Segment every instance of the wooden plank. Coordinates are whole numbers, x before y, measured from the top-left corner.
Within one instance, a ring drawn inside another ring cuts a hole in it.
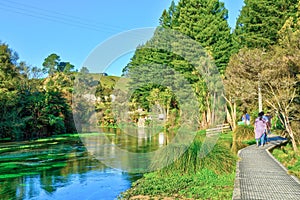
[[[221,132],[222,133],[231,131],[230,125],[228,124],[219,124],[221,125],[216,125],[216,127],[212,128],[206,130],[206,133],[209,134]]]

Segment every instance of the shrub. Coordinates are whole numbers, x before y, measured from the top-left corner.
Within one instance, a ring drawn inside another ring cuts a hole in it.
[[[234,131],[234,140],[237,141],[249,140],[254,139],[255,135],[254,137],[254,127],[249,125],[250,126],[244,125],[240,125],[239,127],[238,125]]]
[[[160,170],[163,174],[167,174],[172,172],[177,171],[181,173],[185,173],[192,174],[204,168],[210,169],[211,170],[218,174],[231,172],[235,167],[236,158],[232,152],[225,145],[220,142],[214,145],[212,150],[208,154],[204,156],[201,155],[201,149],[210,147],[204,147],[201,137],[196,137],[192,143],[188,146],[183,144],[179,145],[169,145],[167,149],[157,154],[152,163],[152,168],[155,169],[163,163],[166,163],[166,167]],[[183,154],[177,159],[178,154]]]

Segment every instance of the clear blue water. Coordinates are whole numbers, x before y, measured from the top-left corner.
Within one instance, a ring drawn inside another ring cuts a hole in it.
[[[102,142],[101,138],[94,139],[95,135],[86,135],[82,141],[81,137],[63,136],[59,136],[52,139],[45,139],[28,142],[0,143],[0,199],[9,199],[26,200],[30,199],[53,200],[59,199],[64,200],[68,199],[75,200],[105,200],[116,199],[120,193],[130,188],[131,184],[141,176],[140,174],[130,174],[122,170],[109,168],[98,160],[85,146],[83,140],[93,141],[96,148],[106,148],[108,153],[101,155],[104,157],[112,157],[111,144],[110,146]],[[133,152],[143,152],[155,150],[162,145],[160,135],[154,135],[151,137],[134,137],[126,135],[115,130],[106,132],[106,135],[113,144],[119,147],[128,149]],[[122,158],[126,163],[132,162],[126,158]]]

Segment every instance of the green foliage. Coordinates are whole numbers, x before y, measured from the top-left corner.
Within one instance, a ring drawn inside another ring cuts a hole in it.
[[[192,174],[204,168],[208,168],[216,173],[226,173],[230,172],[234,170],[235,162],[235,156],[230,152],[229,148],[219,142],[213,147],[212,151],[203,157],[201,153],[202,148],[207,148],[207,146],[203,145],[202,140],[203,140],[202,136],[197,136],[193,142],[187,147],[183,144],[173,145],[169,144],[167,150],[159,153],[153,160],[151,168],[157,168],[156,165],[161,165],[165,160],[169,160],[174,161],[173,156],[177,157],[181,153],[183,149],[186,149],[182,155],[172,163],[166,167],[160,170],[164,174],[168,174],[174,171],[177,171],[181,173],[185,173]]]
[[[183,199],[183,198],[204,199],[232,199],[233,184],[235,176],[234,172],[236,159],[235,158],[228,148],[222,145],[224,139],[232,139],[230,135],[221,136],[221,140],[206,157],[200,158],[199,152],[200,151],[202,143],[199,135],[182,156],[171,165],[158,171],[145,174],[143,178],[133,183],[132,188],[122,194],[119,198],[126,199],[131,197],[144,195],[149,197],[162,198],[167,197]],[[156,162],[161,162],[160,159],[167,159],[168,154],[166,155],[160,155],[155,158]],[[175,147],[169,151],[175,151]]]
[[[60,62],[60,56],[54,53],[52,53],[46,58],[45,59],[42,65],[43,65],[43,70],[49,74],[51,76],[57,72],[60,72],[69,73],[74,69],[74,65],[73,65],[69,62]]]
[[[249,125],[250,126],[244,125],[239,125],[239,127],[238,125],[234,131],[234,136],[237,142],[238,141],[250,140],[254,138],[254,127]]]
[[[160,19],[160,25],[155,32],[153,37],[145,44],[137,48],[134,55],[129,63],[123,70],[123,75],[130,79],[131,93],[131,103],[135,105],[135,109],[140,108],[149,111],[152,105],[156,105],[163,108],[161,113],[165,115],[167,119],[170,119],[170,111],[174,109],[181,109],[179,103],[181,95],[187,97],[187,92],[182,90],[183,79],[185,79],[186,83],[191,85],[192,90],[189,94],[193,93],[199,104],[197,112],[201,113],[201,117],[197,115],[198,123],[200,123],[200,118],[205,119],[210,119],[204,115],[211,115],[210,102],[211,97],[216,93],[210,88],[222,88],[222,84],[213,80],[213,76],[202,77],[209,71],[218,74],[217,70],[212,70],[211,64],[213,59],[220,73],[223,74],[232,52],[232,45],[229,26],[227,22],[228,12],[225,8],[223,3],[216,0],[194,0],[186,1],[182,0],[176,5],[173,0],[169,9],[164,11]],[[200,45],[204,49],[202,53],[193,54]],[[166,90],[170,91],[177,94],[166,94]],[[200,126],[205,126],[208,122],[203,122]],[[208,86],[205,82],[215,83]],[[198,68],[207,68],[202,71]],[[187,49],[181,44],[186,44]],[[182,42],[177,44],[178,39]],[[174,42],[174,32],[176,36]],[[162,104],[162,99],[166,100]],[[191,40],[194,42],[192,45]]]
[[[8,137],[17,139],[18,140],[22,138],[22,130],[24,127],[24,122],[23,120],[19,118],[20,111],[17,107],[18,100],[16,92],[7,92],[5,93],[0,93],[0,104],[1,108],[0,119],[0,137],[4,138],[8,138]]]
[[[42,69],[45,71],[50,75],[53,75],[56,71],[57,73],[57,67],[59,64],[60,60],[60,56],[57,56],[59,55],[53,53],[53,54],[50,55],[46,58],[45,59],[42,65],[43,65],[44,68]]]
[[[21,75],[17,66],[17,63],[18,57],[17,53],[10,49],[8,45],[0,43],[0,91],[1,93],[14,90],[17,88],[17,84],[20,79],[21,79]]]
[[[68,132],[75,132],[75,128],[70,107],[72,87],[72,83],[73,75],[69,72],[73,68],[70,63],[58,62],[60,57],[54,54],[45,59],[44,67],[48,68],[51,72],[51,76],[44,79],[37,78],[41,72],[38,68],[30,68],[23,62],[18,63],[18,58],[16,53],[9,49],[7,45],[1,43],[0,48],[0,85],[0,105],[1,109],[0,118],[0,138],[10,138],[10,140],[25,140]],[[61,69],[55,68],[56,71],[51,70],[59,65]]]
[[[177,10],[180,14],[174,16],[177,17],[178,24],[174,24],[173,29],[185,34],[200,43],[212,56],[214,60],[216,65],[221,73],[223,73],[231,55],[232,51],[232,45],[230,33],[230,28],[227,21],[228,17],[228,10],[224,7],[224,3],[217,0],[192,0],[188,1],[182,0],[178,2]]]
[[[237,48],[239,49],[244,47],[255,48],[264,48],[268,47],[277,43],[278,39],[278,32],[284,24],[287,19],[291,16],[295,15],[297,10],[297,6],[298,0],[281,1],[259,0],[245,0],[244,3],[245,4],[241,11],[240,15],[237,20],[236,25],[234,32],[234,38],[237,43]]]
[[[294,151],[291,144],[287,144],[286,146],[282,146],[279,148],[274,149],[272,152],[273,156],[288,169],[289,173],[296,175],[299,179],[300,177],[300,155],[299,151],[298,153]]]
[[[168,10],[169,11],[165,10],[163,11],[162,15],[159,20],[160,22],[160,26],[162,26],[164,28],[171,28],[177,24],[178,23],[177,19],[178,19],[179,12],[178,11],[175,3],[174,0],[172,0],[171,4]]]
[[[250,139],[252,140],[246,140],[242,141],[243,144],[250,145],[256,144],[256,140],[254,139]]]
[[[235,178],[234,173],[226,174],[219,175],[208,169],[202,169],[193,175],[193,176],[176,172],[171,172],[168,176],[162,175],[156,172],[144,175],[144,177],[133,184],[133,188],[121,194],[120,199],[128,199],[131,197],[144,195],[149,197],[162,198],[167,197],[177,199],[191,198],[194,199],[231,199],[232,195],[234,178]]]
[[[179,1],[178,5],[175,5],[173,1],[168,11],[164,11],[160,20],[161,26],[164,28],[170,28],[188,36],[196,41],[211,54],[220,72],[223,73],[231,55],[232,44],[231,43],[230,29],[227,20],[228,16],[228,12],[224,5],[224,3],[217,0],[193,0],[189,1]],[[161,63],[170,65],[179,58],[171,54],[171,52],[164,52],[160,50],[147,49],[143,48],[138,48],[130,63],[123,71],[125,73],[138,64],[140,65],[152,63]],[[182,66],[181,70],[185,72],[191,69],[185,64],[185,66]],[[175,70],[176,66],[174,66]]]

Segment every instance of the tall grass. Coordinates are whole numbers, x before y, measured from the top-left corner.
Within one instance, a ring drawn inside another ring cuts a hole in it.
[[[205,157],[201,156],[201,151],[203,147],[203,137],[198,135],[190,145],[183,145],[185,144],[177,145],[169,145],[166,151],[159,152],[153,160],[151,168],[156,168],[164,162],[166,167],[161,169],[161,174],[168,174],[175,171],[182,173],[194,174],[194,173],[203,169],[204,168],[211,170],[218,174],[232,172],[235,167],[236,158],[234,154],[230,150],[227,145],[222,143],[222,141],[216,143],[212,150]],[[182,155],[179,158],[178,155]]]
[[[238,125],[234,131],[234,139],[237,141],[241,141],[254,139],[255,138],[254,131],[254,127],[252,126],[240,125],[239,127]]]
[[[231,151],[237,153],[238,151],[239,150],[247,146],[248,145],[255,144],[254,126],[240,125],[238,126],[237,126],[233,133],[233,140],[232,144]]]
[[[151,165],[152,168],[157,167],[163,163],[168,163],[169,165],[157,171],[145,174],[144,177],[133,183],[132,188],[122,193],[119,197],[119,199],[174,199],[231,199],[234,185],[236,157],[231,151],[228,145],[229,137],[224,140],[220,139],[211,151],[205,156],[201,156],[201,148],[203,148],[203,143],[204,139],[203,135],[197,135],[193,142],[190,145],[186,144],[173,144],[163,151],[156,154]],[[177,158],[178,154],[182,155]]]

